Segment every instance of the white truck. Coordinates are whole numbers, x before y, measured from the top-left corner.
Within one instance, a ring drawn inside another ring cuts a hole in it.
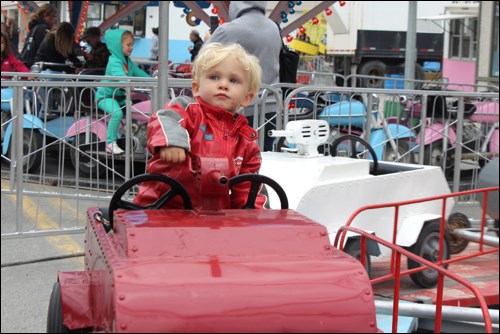
[[[409,1],[346,1],[343,7],[337,3],[331,7],[332,12],[330,16],[325,15],[327,24],[326,35],[326,55],[333,58],[333,72],[345,75],[354,74],[380,76],[403,73],[404,68]],[[443,48],[444,35],[443,28],[433,22],[417,20],[417,54],[416,79],[424,79],[423,65],[425,61],[442,62]],[[418,1],[417,17],[444,14],[446,6],[453,1]],[[383,88],[384,80],[370,80],[360,81],[363,86]],[[313,8],[317,2],[304,2],[299,8],[305,12],[309,8]]]

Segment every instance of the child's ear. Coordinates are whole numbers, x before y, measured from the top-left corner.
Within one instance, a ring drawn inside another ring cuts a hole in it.
[[[193,97],[198,97],[199,93],[199,84],[197,82],[193,81],[192,84],[192,91]]]
[[[247,94],[247,95],[243,101],[240,105],[244,107],[245,107],[249,106],[255,96],[255,93],[251,92]]]

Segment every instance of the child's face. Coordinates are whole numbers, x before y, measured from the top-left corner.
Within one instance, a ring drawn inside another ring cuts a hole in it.
[[[193,81],[192,86],[194,97],[201,97],[207,104],[224,109],[232,113],[236,113],[240,107],[245,107],[249,105],[255,94],[248,92],[249,86],[244,68],[238,60],[233,56],[229,56],[217,65],[201,74],[199,84]]]
[[[130,57],[133,49],[134,40],[135,39],[130,36],[127,35],[123,40],[122,43],[122,48],[124,56],[129,57]]]

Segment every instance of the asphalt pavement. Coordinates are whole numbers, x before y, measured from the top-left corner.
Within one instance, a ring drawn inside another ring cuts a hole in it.
[[[83,242],[84,236],[83,232],[79,234],[57,236],[20,238],[1,241],[1,333],[28,333],[45,332],[48,305],[52,287],[57,278],[58,271],[75,271],[83,269]],[[63,210],[74,217],[76,210],[71,200],[61,205],[50,199],[43,200],[38,207],[33,197],[25,197],[24,202],[25,207],[24,214],[25,226],[27,230],[35,228],[39,230],[57,228],[58,221],[53,217]],[[1,226],[2,234],[10,232],[15,230],[16,214],[15,209],[16,203],[14,195],[1,195]],[[77,213],[79,224],[83,225],[85,208],[79,208]],[[62,225],[74,226],[75,220],[66,219],[63,214]],[[6,186],[6,181],[2,179],[2,189]]]
[[[45,237],[33,237],[2,240],[1,245],[1,332],[24,333],[45,332],[48,306],[53,283],[57,280],[57,271],[76,271],[83,270],[83,243],[84,237],[83,233]],[[77,205],[75,199],[61,198],[47,198],[36,196],[24,196],[23,205],[24,231],[35,230],[51,230],[72,227],[84,227],[86,220],[86,208],[100,206],[108,200],[104,199],[99,204],[88,201]],[[1,228],[2,234],[14,232],[16,228],[16,201],[15,196],[2,193],[1,200]],[[476,227],[481,216],[479,206],[471,204],[462,204],[455,207],[453,211],[458,211],[465,214],[476,222]],[[38,191],[43,187],[43,191],[48,193],[52,190],[57,193],[63,189],[68,195],[77,190],[38,183],[26,183],[27,190]],[[6,189],[9,185],[9,179],[2,178],[2,188]]]

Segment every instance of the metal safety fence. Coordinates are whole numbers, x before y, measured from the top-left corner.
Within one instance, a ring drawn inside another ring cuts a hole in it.
[[[283,129],[290,120],[321,119],[327,121],[330,126],[331,134],[326,146],[319,149],[328,154],[332,143],[345,135],[354,135],[372,147],[378,160],[431,165],[440,166],[447,174],[453,191],[474,189],[480,168],[491,159],[498,156],[499,110],[499,98],[497,93],[471,93],[451,91],[381,89],[288,85],[287,95],[284,101],[282,114],[277,114],[275,122],[278,129]],[[285,140],[276,143],[276,151],[287,145]],[[280,89],[285,89],[285,85],[278,85]]]
[[[13,224],[2,224],[2,238],[81,232],[86,219],[86,208],[90,206],[105,207],[116,188],[132,176],[144,173],[149,156],[145,148],[147,120],[152,111],[156,111],[157,80],[147,78],[127,78],[129,82],[120,82],[120,88],[126,92],[118,145],[126,152],[118,157],[105,152],[105,134],[109,116],[98,110],[95,95],[96,87],[116,87],[117,83],[103,83],[100,79],[124,79],[98,76],[29,74],[38,77],[37,81],[2,80],[2,89],[11,88],[11,97],[2,102],[2,195],[12,198]],[[416,90],[391,90],[337,87],[333,83],[336,77],[326,73],[317,83],[326,82],[326,86],[280,84],[264,86],[252,105],[244,111],[253,118],[251,123],[259,132],[259,145],[263,150],[268,126],[283,130],[288,121],[302,119],[325,119],[330,125],[332,133],[329,143],[346,134],[355,135],[373,147],[379,160],[439,165],[447,172],[453,191],[473,189],[481,166],[490,159],[498,155],[498,94]],[[169,98],[190,94],[191,81],[186,79],[169,79]],[[274,142],[274,150],[279,150],[287,144],[285,139]],[[45,108],[43,116],[38,113],[42,100]],[[40,220],[51,220],[53,224],[41,225]],[[322,149],[325,154],[331,153],[327,144]],[[32,208],[31,213],[26,214],[26,207]],[[464,198],[463,201],[471,201],[475,198]],[[468,181],[464,184],[464,172]]]

